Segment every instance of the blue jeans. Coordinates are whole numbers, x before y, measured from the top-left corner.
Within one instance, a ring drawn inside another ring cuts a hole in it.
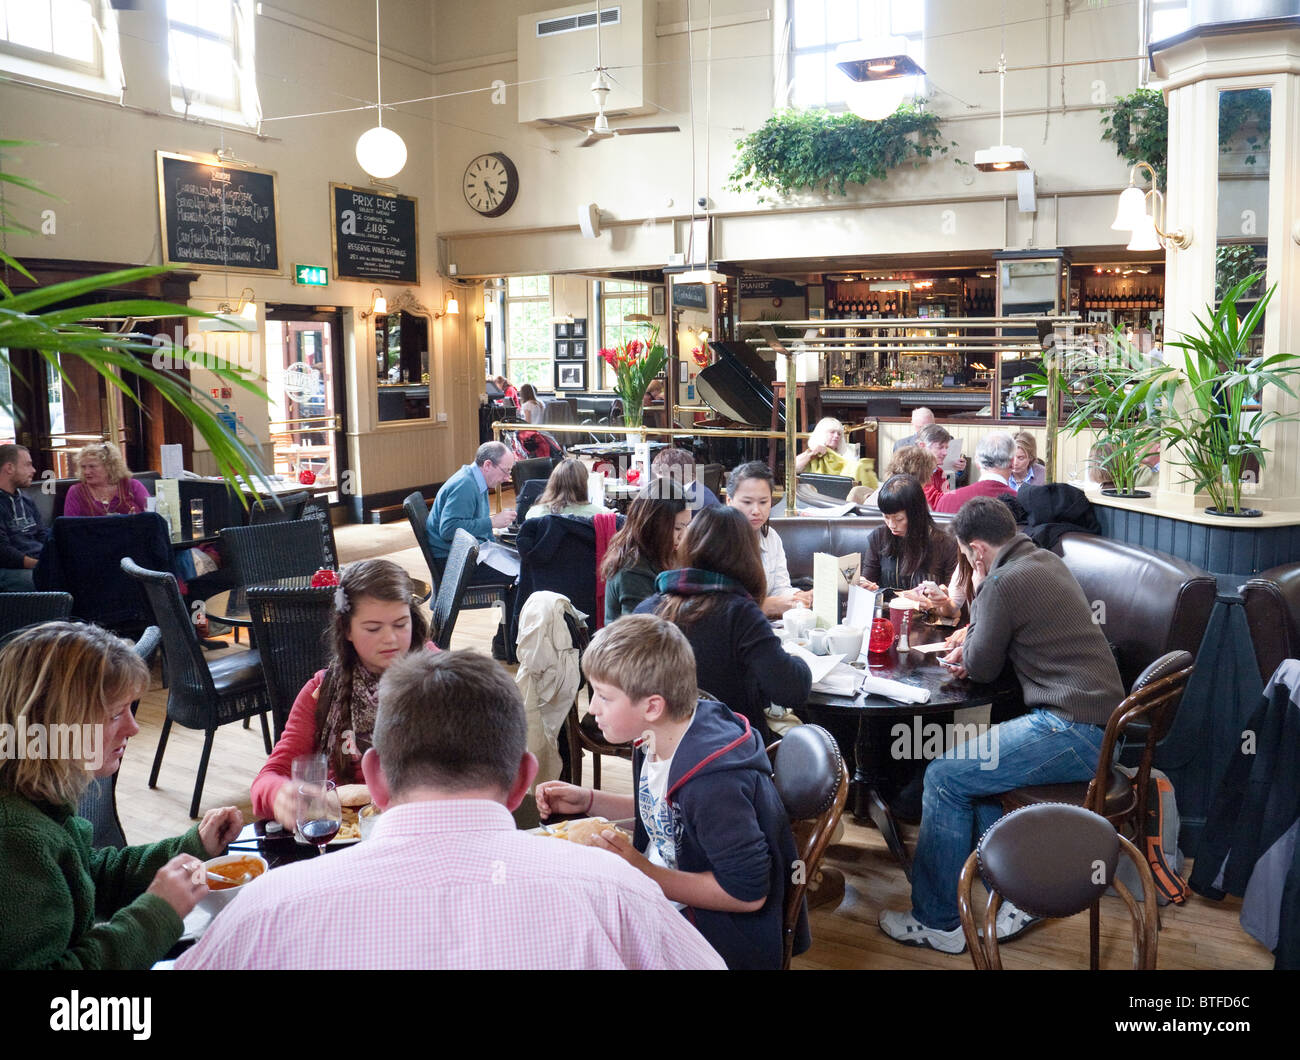
[[[938,930],[955,930],[960,924],[956,898],[959,875],[973,847],[972,837],[980,835],[1002,814],[996,795],[1024,786],[1089,780],[1095,775],[1103,732],[1100,726],[1068,721],[1048,711],[1040,709],[992,727],[983,739],[949,749],[942,758],[931,761],[924,776],[923,810],[912,875],[913,916],[923,925]]]

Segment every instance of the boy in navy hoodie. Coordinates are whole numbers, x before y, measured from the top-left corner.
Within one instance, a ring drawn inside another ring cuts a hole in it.
[[[590,710],[610,743],[634,742],[633,770],[636,796],[618,795],[555,781],[537,785],[536,797],[540,814],[563,813],[603,816],[612,820],[637,817],[632,843],[611,829],[592,840],[651,876],[733,969],[780,969],[782,962],[785,895],[795,870],[796,853],[788,819],[772,781],[768,754],[747,720],[714,701],[697,698],[695,659],[689,643],[676,625],[652,615],[627,615],[598,633],[584,655],[584,670],[593,687]],[[806,910],[801,910],[793,952],[802,953],[810,943]]]

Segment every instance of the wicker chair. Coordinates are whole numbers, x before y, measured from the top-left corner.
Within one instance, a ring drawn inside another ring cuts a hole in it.
[[[249,512],[249,525],[263,525],[268,523],[297,521],[302,517],[303,509],[313,496],[309,491],[300,491],[281,495],[274,497],[259,497],[251,506]]]
[[[420,491],[414,491],[404,499],[403,506],[412,529],[430,572],[430,582],[435,600],[439,594],[445,561],[439,562],[430,549],[427,538],[426,527],[429,509]],[[504,605],[508,585],[503,584],[470,585],[466,587],[462,596],[461,608],[466,609],[492,608],[499,600]]]
[[[70,616],[73,599],[70,593],[62,592],[10,592],[0,594],[0,638],[7,637],[10,633],[29,626],[51,621],[65,620]]]
[[[328,665],[327,633],[334,610],[334,590],[330,588],[285,588],[255,585],[247,590],[247,597],[252,623],[252,641],[259,655],[271,706],[275,738],[279,739],[298,693],[314,674]]]
[[[326,544],[320,523],[314,519],[226,528],[222,530],[222,539],[228,549],[239,585],[246,587],[266,583],[282,577],[312,574],[326,564]]]
[[[325,503],[313,498],[307,502],[302,511],[301,517],[302,521],[316,521],[320,526],[325,553],[325,561],[324,566],[334,569],[338,569],[338,555],[333,525],[328,507]]]
[[[205,738],[190,807],[190,817],[197,817],[215,730],[221,725],[260,715],[266,751],[269,755],[272,745],[266,715],[271,706],[257,651],[232,653],[209,664],[205,658],[173,574],[147,570],[125,557],[121,562],[122,571],[141,583],[167,646],[164,658],[169,690],[166,716],[149,779],[149,788],[155,788],[165,748],[173,722],[188,728],[204,730]]]
[[[431,607],[431,626],[430,637],[440,650],[449,650],[452,636],[459,612],[471,578],[477,563],[478,543],[469,532],[458,528],[454,536],[452,546],[446,562],[440,587]]]
[[[116,791],[120,770],[107,777],[94,779],[78,801],[76,815],[92,823],[91,845],[95,848],[108,847],[121,848],[127,845],[116,804]],[[149,666],[161,643],[161,632],[157,626],[149,626],[134,645],[136,654]],[[138,700],[131,707],[133,715],[138,707]]]

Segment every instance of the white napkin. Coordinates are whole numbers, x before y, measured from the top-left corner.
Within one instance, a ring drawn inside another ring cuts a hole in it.
[[[855,694],[861,675],[859,671],[844,663],[839,663],[819,681],[815,682],[812,687],[814,691],[834,695],[850,697]]]
[[[802,660],[808,667],[811,673],[814,686],[824,679],[845,657],[843,654],[819,655],[813,653],[791,641],[783,641],[783,647],[788,653]]]
[[[861,686],[868,695],[876,695],[906,703],[927,703],[930,698],[929,690],[889,679],[867,674],[862,677]]]

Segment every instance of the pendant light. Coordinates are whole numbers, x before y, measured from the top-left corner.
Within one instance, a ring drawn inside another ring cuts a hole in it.
[[[1000,172],[1029,169],[1026,153],[1022,148],[1007,145],[1005,135],[1005,81],[1006,69],[1005,46],[1006,8],[1004,0],[1002,7],[1001,32],[1001,43],[998,67],[999,83],[999,141],[997,146],[976,151],[973,162],[974,168],[983,172]]]
[[[376,30],[377,126],[362,134],[356,144],[355,152],[359,165],[373,178],[386,179],[395,175],[404,167],[407,157],[407,148],[401,137],[392,130],[384,127],[382,120],[382,98],[380,40],[379,0],[376,0]]]

